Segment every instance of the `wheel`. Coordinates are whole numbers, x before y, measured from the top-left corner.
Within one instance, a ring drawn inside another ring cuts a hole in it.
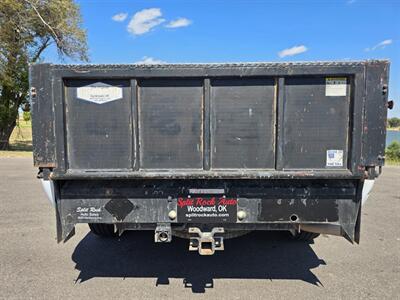
[[[317,233],[316,233],[304,231],[299,231],[301,232],[296,231],[295,235],[292,235],[292,238],[295,240],[302,241],[311,242],[321,234]]]
[[[116,237],[117,235],[117,230],[116,232],[115,227],[113,224],[95,223],[90,223],[88,224],[91,231],[93,233],[98,236],[105,237]]]

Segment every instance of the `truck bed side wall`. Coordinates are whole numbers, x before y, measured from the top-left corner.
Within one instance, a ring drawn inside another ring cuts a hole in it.
[[[366,166],[382,166],[384,162],[386,139],[387,113],[388,91],[388,85],[389,65],[387,64],[371,63],[366,66],[366,90],[364,112],[363,137],[362,163]]]
[[[52,168],[56,167],[55,143],[54,116],[53,85],[52,87],[53,78],[51,68],[49,64],[37,64],[30,67],[31,101],[32,127],[33,150],[34,166],[42,168]]]

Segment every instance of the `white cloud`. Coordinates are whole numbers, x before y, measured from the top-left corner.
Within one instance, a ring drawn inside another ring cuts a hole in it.
[[[172,28],[184,27],[189,26],[192,22],[192,21],[186,18],[178,18],[178,19],[170,21],[165,27]]]
[[[128,14],[126,13],[121,13],[114,15],[112,18],[112,20],[118,22],[122,22],[127,18]]]
[[[145,56],[139,61],[135,62],[135,64],[164,64],[167,62],[157,59],[156,59],[152,57]]]
[[[281,58],[288,56],[291,56],[299,54],[307,51],[308,49],[307,47],[303,45],[298,45],[300,46],[296,46],[282,50],[283,51],[278,52],[278,56]]]
[[[379,49],[383,49],[387,46],[393,43],[393,40],[391,39],[388,39],[384,40],[370,48],[366,48],[365,51],[373,51]]]
[[[157,26],[165,21],[165,19],[161,18],[162,14],[160,8],[151,8],[149,9],[144,9],[134,14],[127,27],[127,30],[131,33],[135,35],[140,35],[144,34],[148,32],[153,28]]]

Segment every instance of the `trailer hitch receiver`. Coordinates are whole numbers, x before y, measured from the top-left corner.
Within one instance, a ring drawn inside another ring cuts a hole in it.
[[[215,227],[209,232],[203,232],[197,227],[190,227],[189,230],[190,238],[189,251],[198,251],[200,255],[212,255],[218,250],[224,250],[223,238],[222,234],[224,233],[224,228],[220,227]]]
[[[156,243],[164,243],[171,242],[172,238],[171,226],[168,224],[157,224],[157,226],[155,232],[154,239]]]

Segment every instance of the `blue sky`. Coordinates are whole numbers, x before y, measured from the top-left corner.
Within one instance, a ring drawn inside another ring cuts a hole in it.
[[[359,0],[316,1],[216,0],[170,0],[158,1],[144,0],[140,1],[132,0],[78,0],[84,20],[83,26],[87,29],[90,59],[90,63],[107,63],[168,62],[172,63],[183,62],[294,61],[330,60],[391,59],[390,97],[396,101],[395,109],[389,112],[389,116],[400,116],[400,0],[385,1]],[[60,62],[53,48],[45,53],[45,61]]]

